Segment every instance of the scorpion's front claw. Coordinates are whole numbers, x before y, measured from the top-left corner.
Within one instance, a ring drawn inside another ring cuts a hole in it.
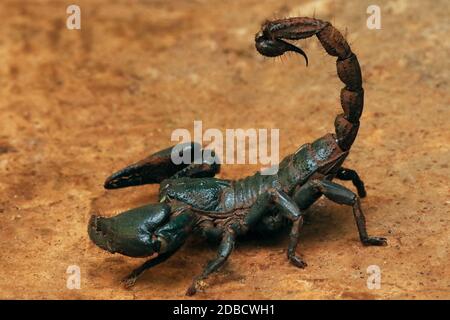
[[[172,209],[167,204],[162,204],[152,204],[129,210],[113,217],[102,217],[93,215],[89,221],[88,232],[90,239],[99,247],[112,253],[118,253],[132,257],[143,257],[150,256],[156,253],[160,253],[163,239],[154,234],[157,229],[162,227],[168,220]]]
[[[387,244],[387,239],[383,237],[369,237],[365,239],[362,239],[361,241],[362,243],[367,246],[386,246]]]
[[[191,164],[199,152],[201,156],[201,145],[193,142],[176,145],[153,154],[138,162],[128,166],[116,172],[106,179],[104,186],[107,189],[114,189],[147,184],[158,183],[170,177],[180,170],[188,166],[188,164],[186,163],[175,164],[172,160],[173,154],[178,154],[179,157],[184,159],[186,152]]]

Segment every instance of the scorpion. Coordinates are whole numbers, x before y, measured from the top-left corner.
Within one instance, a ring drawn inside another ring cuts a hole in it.
[[[232,252],[237,238],[253,230],[277,231],[287,222],[290,229],[287,253],[288,260],[296,267],[303,268],[308,266],[296,251],[306,210],[322,196],[338,204],[351,206],[362,245],[380,246],[388,244],[384,237],[369,236],[360,200],[367,195],[364,184],[355,170],[342,167],[358,132],[359,120],[363,110],[364,94],[361,71],[358,59],[341,33],[330,22],[308,17],[294,17],[265,22],[255,37],[255,47],[260,54],[267,57],[278,57],[289,51],[302,55],[308,66],[308,58],[305,52],[290,42],[316,36],[327,53],[337,58],[336,64],[338,77],[345,84],[340,93],[340,100],[343,112],[335,117],[335,134],[329,133],[311,143],[304,144],[293,154],[287,156],[281,161],[277,173],[267,176],[259,172],[239,180],[218,179],[214,176],[220,171],[220,164],[203,160],[176,164],[170,159],[175,146],[160,151],[111,175],[105,182],[105,189],[112,189],[146,184],[159,183],[159,203],[142,206],[109,218],[92,215],[88,227],[89,238],[99,247],[112,253],[118,253],[132,257],[151,257],[123,280],[125,287],[131,287],[144,271],[165,261],[183,245],[190,234],[195,233],[219,243],[217,256],[206,264],[201,274],[195,277],[185,295],[194,295],[204,284],[204,280],[223,265]],[[197,160],[194,149],[199,147],[201,157],[207,152],[197,143],[184,143],[178,152],[183,156],[190,154],[191,160]],[[358,194],[332,180],[352,181]]]

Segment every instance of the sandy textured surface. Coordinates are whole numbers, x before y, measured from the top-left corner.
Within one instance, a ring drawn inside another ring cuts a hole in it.
[[[322,198],[311,210],[311,224],[304,228],[299,249],[309,265],[305,270],[298,270],[286,261],[287,236],[241,242],[221,272],[210,278],[206,293],[199,293],[195,299],[222,298],[317,299],[450,298],[449,237],[450,118],[448,1],[378,1],[382,11],[382,30],[368,30],[366,8],[373,1],[180,1],[76,1],[82,9],[82,30],[65,29],[66,6],[74,1],[4,1],[0,3],[0,210],[0,298],[130,299],[182,298],[191,279],[215,253],[215,247],[192,238],[172,259],[148,272],[132,290],[124,290],[118,281],[143,260],[104,253],[89,242],[85,226],[91,213],[109,215],[156,200],[157,185],[109,192],[101,188],[105,177],[125,165],[171,144],[170,135],[175,128],[192,129],[194,120],[202,120],[205,128],[280,128],[282,157],[295,151],[298,146],[333,130],[334,117],[340,110],[338,101],[341,84],[336,75],[334,59],[326,55],[315,38],[299,43],[310,56],[310,67],[305,68],[302,58],[293,55],[275,60],[264,59],[254,50],[253,37],[263,20],[293,15],[313,15],[329,21],[344,32],[359,58],[363,72],[366,101],[360,133],[346,165],[359,171],[367,185],[368,197],[363,202],[370,234],[388,237],[388,247],[364,247],[360,244],[350,208],[336,205]],[[237,178],[250,174],[259,167],[248,165],[224,165],[220,177]],[[368,265],[378,265],[382,272],[381,290],[369,290],[366,285]],[[81,290],[66,289],[68,265],[79,265],[81,272]]]

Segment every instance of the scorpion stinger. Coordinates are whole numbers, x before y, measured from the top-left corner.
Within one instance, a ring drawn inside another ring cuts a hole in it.
[[[259,53],[267,57],[274,57],[279,56],[289,51],[298,53],[304,57],[306,62],[306,66],[308,66],[308,58],[305,52],[300,48],[288,42],[284,41],[280,39],[272,39],[268,38],[263,32],[258,32],[255,37],[255,46]]]
[[[346,85],[341,91],[341,103],[344,113],[337,116],[335,120],[335,134],[338,145],[344,151],[349,150],[355,139],[359,128],[359,119],[362,113],[364,101],[364,91],[362,87],[362,76],[358,59],[341,33],[328,22],[317,19],[305,17],[296,17],[285,19],[272,21],[268,21],[264,23],[259,34],[266,39],[276,39],[270,41],[279,41],[279,39],[285,39],[294,40],[305,39],[316,35],[325,50],[329,55],[337,57],[336,65],[338,77]]]

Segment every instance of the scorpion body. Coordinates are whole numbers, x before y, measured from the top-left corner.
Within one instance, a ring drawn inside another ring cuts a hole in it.
[[[264,56],[275,57],[289,51],[298,52],[308,60],[303,50],[286,41],[303,39],[316,35],[327,53],[337,58],[337,74],[345,86],[341,91],[341,104],[344,112],[335,118],[335,134],[327,134],[313,142],[302,146],[294,153],[283,159],[276,174],[264,175],[259,172],[246,178],[234,181],[214,178],[221,168],[218,164],[204,162],[200,164],[174,164],[170,157],[173,147],[161,151],[112,175],[104,184],[109,189],[152,183],[160,183],[160,202],[131,210],[111,218],[92,216],[88,230],[93,243],[106,250],[136,257],[156,255],[124,279],[126,286],[132,286],[143,271],[164,261],[180,248],[190,233],[199,233],[209,239],[220,241],[217,257],[208,263],[201,275],[195,278],[186,294],[191,295],[197,291],[200,281],[219,268],[231,254],[236,238],[254,229],[270,231],[279,230],[286,219],[291,222],[290,237],[287,253],[289,261],[301,269],[307,265],[296,252],[305,211],[322,195],[334,202],[352,207],[361,242],[366,245],[386,245],[386,239],[379,237],[370,237],[367,233],[359,198],[366,195],[364,185],[356,172],[342,167],[358,132],[364,94],[360,67],[357,58],[340,32],[328,22],[306,17],[298,17],[266,22],[255,36],[256,49]],[[333,182],[334,178],[342,180],[351,180],[357,189],[358,195],[343,186]],[[180,155],[201,147],[192,142],[181,147]]]

